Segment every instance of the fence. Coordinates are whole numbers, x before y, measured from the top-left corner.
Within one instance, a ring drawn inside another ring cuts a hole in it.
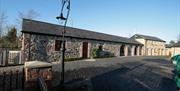
[[[8,62],[8,64],[21,64],[21,51],[9,51]]]
[[[6,58],[6,54],[7,54],[5,50],[4,51],[0,51],[0,66],[1,66],[5,65],[5,61],[7,57]]]
[[[22,59],[21,61],[22,56],[21,55],[21,51],[15,51],[11,49],[7,48],[0,48],[0,66],[2,66],[15,65],[22,64]]]
[[[7,91],[20,90],[24,90],[24,73],[23,72],[25,71],[20,70],[22,71],[18,70],[12,70],[8,72],[6,71],[0,72],[0,91]]]

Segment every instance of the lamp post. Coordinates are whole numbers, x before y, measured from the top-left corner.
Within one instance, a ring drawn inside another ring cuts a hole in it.
[[[61,50],[62,54],[62,58],[61,62],[62,66],[61,75],[60,84],[63,85],[64,83],[64,67],[65,53],[65,34],[66,26],[70,11],[70,0],[62,0],[62,6],[60,16],[57,16],[56,19],[61,20],[65,21],[64,22],[64,24],[62,34],[62,49]],[[65,9],[63,8],[66,6],[67,6],[66,9],[67,10],[66,17],[63,16],[63,13]]]

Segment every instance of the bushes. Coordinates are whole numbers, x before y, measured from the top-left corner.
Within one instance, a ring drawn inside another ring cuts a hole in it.
[[[105,58],[114,57],[116,56],[112,53],[107,51],[103,51],[99,49],[93,49],[92,53],[91,51],[92,58]],[[84,58],[80,57],[75,57],[77,58],[65,58],[65,62],[74,61],[78,60],[82,60]]]
[[[98,49],[93,49],[92,53],[92,57],[95,58],[104,58],[113,57],[116,56],[112,53],[107,51],[103,51]]]

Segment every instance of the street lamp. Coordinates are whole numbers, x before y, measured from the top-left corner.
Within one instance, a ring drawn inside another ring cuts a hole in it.
[[[64,25],[62,33],[62,51],[61,49],[62,55],[62,61],[61,59],[62,63],[61,61],[62,65],[61,77],[60,81],[61,79],[60,84],[63,85],[64,83],[64,67],[65,53],[65,32],[66,26],[70,11],[70,0],[62,0],[62,6],[60,15],[56,17],[56,19],[61,20],[65,21],[64,22]],[[65,18],[63,15],[63,13],[65,9],[63,8],[66,6],[67,6],[66,9],[67,13]]]

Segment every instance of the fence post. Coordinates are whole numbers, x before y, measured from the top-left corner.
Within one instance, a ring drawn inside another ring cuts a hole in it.
[[[5,66],[9,65],[8,64],[8,52],[6,48],[5,55]]]
[[[3,61],[4,57],[3,59],[4,54],[3,56],[3,52],[2,50],[1,57],[1,65],[4,65]]]
[[[3,72],[3,91],[5,91],[5,87],[6,83],[5,82],[6,76],[6,72]]]
[[[22,74],[22,91],[24,91],[24,87],[25,75],[24,69],[23,67]]]
[[[17,69],[16,74],[16,89],[18,89],[18,75],[19,71]]]
[[[22,55],[22,52],[20,50],[19,55],[19,64],[22,64],[22,57],[21,59]]]
[[[13,73],[11,69],[10,74],[10,91],[12,91],[12,83]]]

